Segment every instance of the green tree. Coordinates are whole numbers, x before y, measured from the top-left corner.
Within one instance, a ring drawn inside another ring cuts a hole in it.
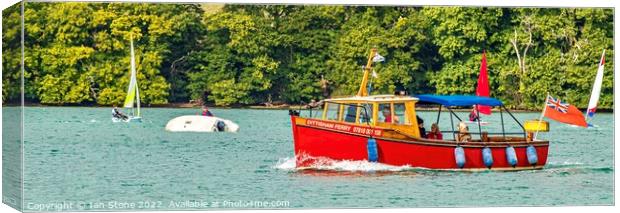
[[[2,11],[2,27],[2,50],[3,48],[2,57],[2,102],[18,100],[20,96],[20,75],[21,48],[20,44],[21,38],[20,6],[20,4],[15,4],[7,8]]]
[[[159,104],[168,102],[170,87],[168,80],[177,78],[168,68],[162,66],[169,65],[184,54],[183,50],[172,51],[174,47],[192,46],[192,42],[196,41],[195,34],[200,31],[195,29],[202,13],[199,5],[110,3],[46,3],[36,2],[26,4],[26,94],[30,100],[50,104],[84,103],[93,102],[100,104],[118,104],[122,102],[128,82],[129,70],[129,40],[133,38],[136,48],[138,79],[143,102],[149,104]],[[12,70],[12,74],[16,69],[5,64]],[[11,78],[3,78],[6,83]],[[13,16],[6,20],[14,20]],[[7,94],[12,91],[8,89]]]
[[[613,58],[613,10],[602,8],[504,8],[482,7],[432,7],[273,5],[92,3],[55,3],[33,2],[26,5],[25,75],[25,96],[27,100],[47,104],[118,104],[123,101],[129,78],[129,40],[133,38],[136,48],[138,79],[144,103],[151,104],[195,100],[218,105],[258,104],[267,102],[296,103],[333,96],[352,95],[357,91],[370,48],[376,47],[386,60],[373,66],[379,78],[371,78],[373,94],[384,94],[403,89],[411,93],[474,94],[482,52],[486,51],[492,96],[502,99],[511,108],[539,109],[547,92],[579,107],[586,107],[601,52],[606,49],[606,58]],[[3,34],[3,100],[19,101],[20,83],[19,4],[3,11]],[[607,60],[599,108],[611,108],[613,104],[613,60]]]

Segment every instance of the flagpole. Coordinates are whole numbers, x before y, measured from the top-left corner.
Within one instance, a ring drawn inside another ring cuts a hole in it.
[[[541,123],[546,111],[548,99],[549,99],[549,94],[548,92],[544,102],[544,106],[541,114],[538,121],[537,125],[537,129],[534,135],[533,141],[534,141],[538,138],[537,137],[540,127]]]
[[[372,48],[370,53],[369,56],[366,67],[365,67],[363,76],[361,84],[357,94],[357,96],[368,96],[367,91],[368,77],[372,67],[373,59],[374,58],[376,53],[377,53],[377,49],[376,48]]]

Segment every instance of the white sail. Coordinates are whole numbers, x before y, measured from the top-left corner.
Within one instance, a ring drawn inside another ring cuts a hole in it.
[[[595,79],[592,89],[591,95],[586,113],[586,120],[590,120],[593,117],[597,107],[602,85],[604,69],[604,65],[605,61],[604,57],[605,53],[605,50],[604,50],[600,61]]]

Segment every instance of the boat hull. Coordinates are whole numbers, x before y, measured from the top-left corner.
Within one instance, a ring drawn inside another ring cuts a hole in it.
[[[142,118],[140,117],[136,117],[130,116],[126,119],[122,119],[114,117],[112,117],[112,122],[116,123],[120,122],[133,123],[138,123],[142,122]]]
[[[339,123],[336,127],[328,125],[310,125],[312,119],[301,118],[296,116],[291,116],[292,121],[295,152],[298,168],[312,168],[318,159],[326,158],[336,160],[364,161],[368,160],[368,140],[371,135],[376,140],[378,157],[377,162],[397,166],[408,166],[420,168],[448,170],[517,170],[540,169],[547,163],[548,141],[524,142],[515,141],[507,142],[471,142],[458,144],[453,141],[445,141],[409,138],[405,139],[397,139],[383,136],[386,134],[376,130],[367,132],[371,134],[363,134],[349,131],[356,126]],[[455,152],[456,147],[463,147],[465,163],[461,168],[457,163]],[[527,146],[532,146],[536,149],[537,164],[528,163]],[[489,168],[486,164],[482,153],[485,147],[491,148],[493,163]],[[517,161],[516,165],[510,165],[506,149],[510,146],[514,148]],[[346,126],[353,127],[347,130]],[[318,121],[324,123],[331,123],[324,121]]]
[[[216,132],[221,131],[218,129],[218,122],[224,122],[224,127],[222,131],[227,132],[236,132],[239,130],[239,126],[235,123],[229,120],[224,119],[216,117],[209,116],[193,115],[188,115],[184,116],[180,116],[170,120],[165,126],[165,130],[172,132]]]

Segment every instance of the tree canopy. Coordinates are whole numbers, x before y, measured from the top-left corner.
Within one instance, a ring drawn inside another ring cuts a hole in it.
[[[255,104],[270,102],[295,103],[332,96],[351,95],[357,91],[369,48],[376,47],[386,60],[373,68],[379,76],[372,80],[373,94],[392,93],[397,89],[407,90],[411,94],[431,93],[446,94],[473,94],[476,86],[482,52],[487,54],[491,95],[499,98],[513,108],[539,108],[547,92],[579,107],[586,107],[602,51],[606,49],[606,58],[613,58],[613,10],[602,8],[518,8],[353,6],[177,4],[129,3],[55,3],[35,2],[26,4],[25,19],[25,80],[27,100],[47,104],[121,104],[129,79],[129,40],[133,39],[136,49],[136,61],[142,101],[148,104],[159,104],[197,100],[221,106]],[[19,67],[20,53],[19,4],[3,10],[3,101],[10,101],[19,99]],[[613,108],[613,60],[607,60],[599,108]]]

